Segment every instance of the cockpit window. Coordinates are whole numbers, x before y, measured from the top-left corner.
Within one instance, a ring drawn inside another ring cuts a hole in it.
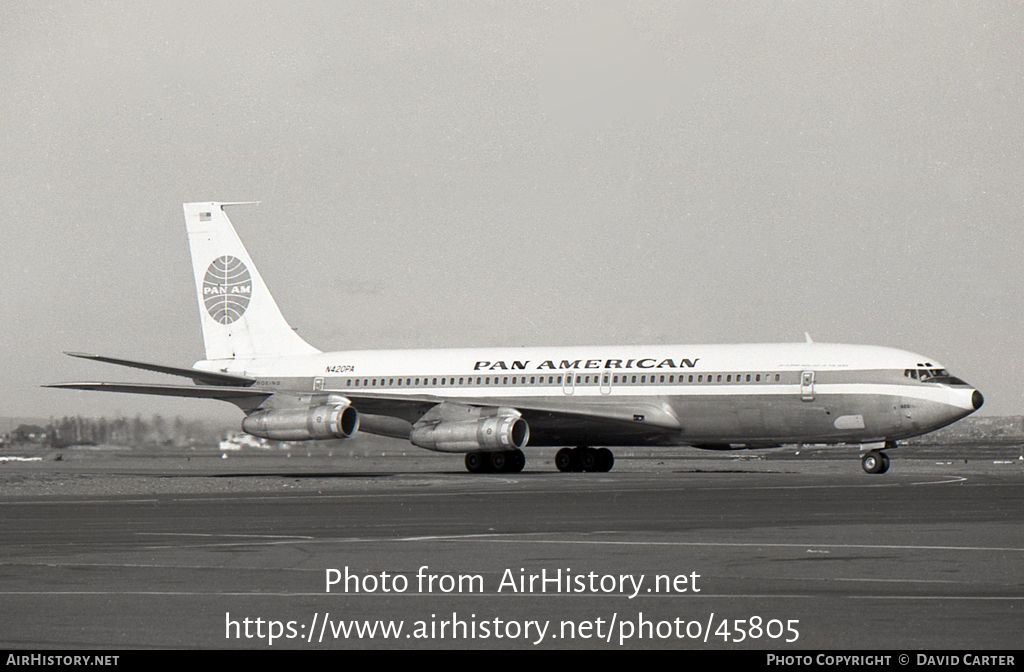
[[[958,378],[951,376],[947,370],[938,368],[923,368],[919,369],[906,369],[904,375],[909,378],[929,383],[953,385],[967,386],[967,383]]]

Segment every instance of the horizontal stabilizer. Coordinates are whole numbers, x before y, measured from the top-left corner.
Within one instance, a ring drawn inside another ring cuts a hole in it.
[[[229,401],[248,399],[265,399],[274,393],[269,391],[226,386],[170,385],[135,383],[89,382],[75,382],[43,385],[49,388],[113,392],[183,397],[219,399]]]
[[[150,371],[189,378],[200,384],[243,387],[247,387],[255,384],[255,379],[242,376],[216,372],[201,371],[196,369],[169,366],[83,353],[71,352],[65,352],[69,356]]]

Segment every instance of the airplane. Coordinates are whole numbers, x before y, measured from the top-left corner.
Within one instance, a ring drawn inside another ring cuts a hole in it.
[[[71,356],[192,379],[193,385],[96,382],[60,383],[53,388],[216,399],[232,403],[245,413],[241,429],[260,438],[287,441],[344,439],[360,432],[406,440],[430,451],[464,454],[468,472],[520,472],[526,464],[524,449],[559,446],[554,463],[561,472],[608,472],[615,465],[611,446],[689,446],[710,450],[757,449],[792,444],[852,444],[861,446],[863,471],[872,474],[886,473],[896,441],[932,432],[980,409],[984,396],[930,357],[887,347],[806,342],[756,344],[587,346],[321,352],[302,339],[285,319],[223,209],[238,202],[183,203],[206,355],[189,369],[72,351]]]

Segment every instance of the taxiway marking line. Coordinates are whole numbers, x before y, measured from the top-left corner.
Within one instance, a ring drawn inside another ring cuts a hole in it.
[[[198,502],[203,503],[241,501],[324,501],[354,499],[393,499],[488,496],[498,493],[505,495],[566,494],[575,491],[562,487],[550,489],[525,489],[512,492],[497,488],[490,490],[475,490],[428,493],[417,492],[364,493],[342,494],[288,494],[244,495],[189,497],[168,495],[166,501],[174,503]],[[829,484],[794,486],[728,486],[736,490],[791,490],[814,489],[866,489],[963,483],[968,477],[957,477],[949,480],[917,482],[846,484]],[[137,503],[158,504],[161,500],[156,499],[134,499],[112,500],[95,499],[53,500],[31,501],[0,501],[0,506],[13,506],[91,504],[107,505],[112,504]],[[607,494],[650,493],[652,488],[614,488],[600,491]],[[719,484],[699,484],[705,489],[716,490],[725,487]],[[652,489],[660,491],[670,491],[676,488],[666,486]],[[1009,487],[1009,484],[997,483],[993,487]],[[508,481],[502,483],[516,485],[519,481]]]
[[[511,592],[493,593],[418,593],[409,592],[401,593],[363,593],[285,592],[249,592],[159,591],[0,591],[0,597],[9,596],[129,595],[148,596],[198,596],[219,597],[228,596],[251,597],[328,597],[349,599],[362,597],[396,599],[394,598],[433,597],[448,599],[456,597],[467,598],[557,598],[561,597],[592,598],[610,598],[621,597],[622,593],[515,593]],[[727,594],[705,595],[673,593],[645,595],[651,598],[716,598],[735,599],[758,598],[811,599],[818,596],[797,594]]]
[[[247,597],[298,597],[379,598],[393,599],[398,598],[431,597],[449,599],[457,597],[490,599],[497,598],[619,598],[622,594],[586,593],[392,593],[348,593],[326,594],[322,592],[255,592],[161,591],[0,591],[0,597],[9,596],[158,596]],[[946,595],[938,596],[860,595],[833,596],[829,595],[776,594],[716,594],[712,595],[682,594],[663,594],[644,595],[648,598],[677,599],[832,599],[838,597],[849,599],[902,600],[1011,601],[1024,601],[1024,595],[1014,596],[964,596]]]
[[[264,538],[287,539],[301,540],[316,539],[314,537],[303,535],[283,535],[261,534],[241,534],[219,533],[182,533],[160,532],[135,532],[134,534],[138,536],[156,536],[179,537],[206,537],[210,538],[214,537],[235,538]]]
[[[718,547],[741,548],[791,548],[814,549],[819,548],[861,550],[953,551],[1004,552],[1024,552],[1024,547],[947,546],[933,545],[863,544],[752,542],[702,542],[589,540],[581,539],[573,540],[539,539],[515,535],[501,536],[485,535],[449,535],[385,538],[294,539],[249,543],[245,542],[219,543],[184,546],[147,546],[149,550],[183,548],[214,548],[248,546],[272,546],[288,544],[401,543],[434,542],[463,543],[499,543],[565,545],[668,547]]]

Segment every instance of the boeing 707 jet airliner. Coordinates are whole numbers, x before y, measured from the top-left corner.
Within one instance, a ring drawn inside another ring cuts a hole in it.
[[[773,447],[785,444],[858,444],[866,451],[861,464],[868,473],[885,473],[895,441],[931,432],[980,409],[983,395],[929,357],[886,347],[805,342],[777,344],[609,346],[321,352],[303,340],[287,323],[224,211],[229,202],[184,203],[184,208],[206,355],[190,369],[74,352],[72,356],[189,378],[194,385],[87,382],[51,385],[58,388],[220,399],[243,410],[242,430],[258,437],[287,441],[349,438],[358,431],[406,440],[428,450],[463,454],[469,472],[519,472],[525,465],[524,448],[562,446],[554,460],[559,471],[610,471],[614,446],[690,446],[714,450]]]

